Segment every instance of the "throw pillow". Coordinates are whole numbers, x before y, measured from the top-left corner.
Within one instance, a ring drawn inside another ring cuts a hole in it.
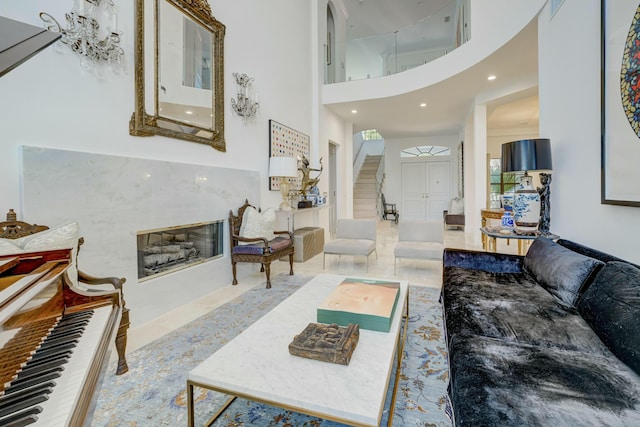
[[[255,238],[262,237],[268,240],[272,240],[275,236],[274,232],[276,219],[275,211],[272,209],[268,209],[261,213],[257,209],[250,207],[245,210],[240,230],[240,236],[247,238]],[[246,244],[246,242],[242,242],[241,243]]]
[[[72,222],[29,236],[31,239],[25,241],[22,247],[26,251],[31,252],[74,248],[77,244],[79,237],[79,227],[77,222]]]
[[[459,215],[460,214],[464,214],[464,201],[462,198],[456,197],[451,200],[450,205],[449,214]]]
[[[77,286],[78,282],[78,277],[76,260],[78,248],[79,232],[79,226],[77,222],[70,222],[30,236],[23,241],[23,246],[24,252],[35,252],[59,249],[72,249],[70,264],[67,270],[67,276],[72,284]]]
[[[591,283],[592,279],[604,263],[600,261],[574,252],[544,237],[538,237],[531,245],[523,261],[523,267],[537,282],[558,299],[561,304],[573,308],[582,290]]]
[[[15,244],[12,239],[6,239],[2,238],[1,240],[0,238],[0,255],[10,255],[22,253],[24,252],[24,250]]]
[[[640,324],[638,320],[640,316],[640,269],[624,262],[609,262],[597,275],[592,285],[588,287],[577,303],[578,311],[606,346],[621,360],[640,375]]]

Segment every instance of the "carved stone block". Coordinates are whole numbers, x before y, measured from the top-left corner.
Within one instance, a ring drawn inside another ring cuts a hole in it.
[[[289,350],[290,354],[298,356],[337,364],[348,365],[351,357],[359,339],[359,326],[356,324],[350,324],[345,327],[334,324],[328,324],[310,323],[301,334],[295,336],[293,341],[289,345]]]

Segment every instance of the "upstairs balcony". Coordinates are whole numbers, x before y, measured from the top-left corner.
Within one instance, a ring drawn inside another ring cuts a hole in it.
[[[416,23],[391,32],[364,37],[351,38],[347,32],[346,40],[333,43],[329,34],[325,48],[325,84],[337,83],[381,77],[400,73],[427,63],[452,51],[468,41],[471,37],[470,24],[470,0],[449,0],[438,11]]]

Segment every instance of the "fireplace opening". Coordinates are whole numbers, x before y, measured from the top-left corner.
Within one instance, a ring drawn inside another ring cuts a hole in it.
[[[178,270],[202,263],[223,256],[223,220],[216,221],[141,231],[137,233],[138,277],[139,281],[143,281]]]

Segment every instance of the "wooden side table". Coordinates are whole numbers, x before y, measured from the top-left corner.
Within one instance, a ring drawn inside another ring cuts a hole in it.
[[[502,208],[491,208],[489,209],[481,209],[481,226],[483,229],[487,227],[486,226],[487,219],[494,219],[501,220],[503,214],[505,210]],[[483,233],[481,233],[481,237],[482,245],[483,250],[486,250],[487,244],[487,236]],[[506,241],[509,243],[509,240]]]

